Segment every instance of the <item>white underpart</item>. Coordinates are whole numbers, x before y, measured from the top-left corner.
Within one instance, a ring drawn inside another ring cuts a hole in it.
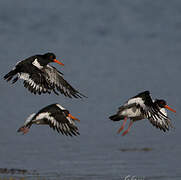
[[[66,109],[59,104],[56,104],[57,107],[62,110],[64,110]]]
[[[137,98],[133,98],[129,100],[128,100],[127,104],[129,105],[130,104],[134,104],[134,103],[138,104],[144,109],[146,107],[142,98],[138,97]]]
[[[57,122],[55,118],[51,116],[51,113],[47,112],[42,112],[44,113],[40,113],[36,118],[37,121],[42,119],[46,119],[50,121],[51,122],[53,126],[57,126],[56,125]]]
[[[129,118],[132,118],[141,116],[142,114],[140,110],[140,108],[129,108],[124,110],[121,112],[122,117],[123,116],[125,116]]]
[[[45,112],[42,113],[40,113],[36,118],[36,120],[43,119],[43,118],[47,118],[47,119],[51,116],[49,114],[51,113]]]
[[[163,115],[167,116],[167,112],[165,108],[161,108],[160,110],[162,114],[165,114]]]
[[[39,63],[37,58],[31,63],[39,69],[42,69],[44,67],[39,64],[41,63]]]
[[[51,121],[56,120],[51,116],[49,115],[52,113],[46,112],[42,112],[44,113],[40,113],[36,118],[36,120],[44,119],[45,118]]]
[[[29,116],[28,117],[25,122],[24,125],[27,125],[32,119],[35,115],[35,113],[33,113]]]

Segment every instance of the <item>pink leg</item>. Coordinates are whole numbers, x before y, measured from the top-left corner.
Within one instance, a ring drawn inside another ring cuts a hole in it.
[[[130,121],[129,125],[127,130],[123,132],[122,136],[126,135],[129,131],[133,123],[133,121]]]
[[[117,133],[119,133],[123,130],[127,120],[127,117],[125,117],[122,125],[120,129],[119,129]]]

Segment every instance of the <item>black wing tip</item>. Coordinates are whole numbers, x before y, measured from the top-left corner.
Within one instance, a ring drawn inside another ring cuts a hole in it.
[[[83,98],[87,98],[89,97],[85,95],[76,90],[74,91],[76,92],[70,94],[73,96],[73,97],[82,99]]]
[[[62,131],[58,130],[60,131],[57,130],[57,132],[62,134],[63,135],[71,137],[80,135],[81,134],[77,131],[72,131],[74,130],[70,131]]]
[[[80,98],[87,98],[89,97],[81,93],[78,94],[83,97]]]
[[[6,80],[7,78],[7,74],[3,76],[3,79]]]

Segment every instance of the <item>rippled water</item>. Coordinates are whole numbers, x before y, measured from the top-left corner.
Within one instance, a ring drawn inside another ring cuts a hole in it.
[[[180,180],[181,176],[180,155],[181,151],[180,136],[180,122],[181,116],[179,112],[181,108],[180,96],[181,88],[180,84],[181,54],[181,1],[160,0],[156,1],[133,0],[98,0],[61,1],[57,0],[25,1],[21,0],[17,1],[0,1],[0,31],[1,59],[0,63],[1,77],[9,71],[17,61],[34,54],[43,53],[50,51],[55,53],[58,59],[64,63],[66,67],[55,66],[65,74],[65,79],[90,98],[83,100],[72,100],[62,96],[50,95],[35,96],[22,87],[22,81],[12,86],[1,78],[1,102],[0,116],[1,120],[0,133],[0,168],[26,170],[24,174],[18,172],[0,172],[1,179],[7,177],[45,180],[107,179],[120,180],[129,175],[147,179],[172,180]],[[164,133],[155,128],[146,120],[134,124],[129,134],[124,137],[115,133],[120,126],[120,122],[114,123],[108,120],[108,116],[116,112],[118,107],[130,97],[144,90],[150,90],[153,97],[165,98],[170,106],[177,110],[177,114],[169,113],[175,127],[169,133]],[[57,102],[66,107],[77,117],[82,120],[79,124],[81,136],[72,138],[62,136],[46,127],[32,127],[30,132],[24,136],[20,135],[16,131],[30,113],[35,112],[47,105]],[[30,173],[35,171],[37,174]]]

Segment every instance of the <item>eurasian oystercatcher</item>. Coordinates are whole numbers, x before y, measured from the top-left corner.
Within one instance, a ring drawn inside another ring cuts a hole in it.
[[[50,105],[49,105],[40,110],[38,113],[34,113],[29,116],[26,120],[23,126],[18,129],[18,132],[23,132],[21,133],[26,134],[29,130],[32,124],[36,124],[39,125],[43,124],[48,125],[59,133],[61,132],[64,135],[71,136],[75,135],[75,136],[79,135],[79,132],[77,127],[75,124],[75,119],[76,121],[80,121],[80,120],[71,115],[68,110],[63,107],[59,104],[52,104]]]
[[[55,67],[48,65],[49,63],[54,62],[63,66],[65,65],[57,60],[55,54],[51,53],[47,53],[43,55],[35,55],[17,63],[15,67],[7,74],[3,77],[8,81],[10,81],[16,74],[17,76],[13,79],[12,83],[15,83],[19,78],[24,80],[24,87],[28,89],[30,92],[35,94],[38,93],[38,94],[45,93],[51,93],[51,91],[55,91],[53,92],[58,95],[58,91],[68,97],[73,98],[71,97],[79,98],[86,97],[75,89],[63,78],[63,74],[56,69]]]
[[[123,123],[121,127],[118,131],[119,134],[122,130],[123,130],[125,125],[128,118],[130,119],[130,122],[127,130],[122,134],[123,136],[128,133],[134,121],[142,120],[143,119],[147,119],[157,128],[159,128],[164,131],[169,130],[169,127],[173,127],[170,120],[167,115],[166,109],[169,109],[170,111],[177,112],[171,108],[167,105],[166,101],[161,99],[152,100],[151,96],[149,91],[144,91],[133,97],[128,100],[123,106],[119,107],[118,113],[114,115],[109,117],[112,121],[119,121],[124,119]]]

